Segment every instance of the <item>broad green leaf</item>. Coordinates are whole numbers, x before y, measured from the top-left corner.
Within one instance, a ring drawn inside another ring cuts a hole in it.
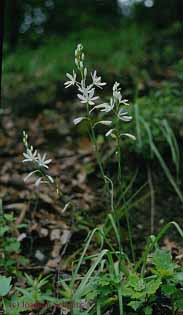
[[[145,315],[152,315],[153,310],[151,306],[146,306],[148,307],[145,307],[144,311]]]
[[[132,301],[129,303],[128,304],[132,309],[136,311],[142,304],[142,302],[140,301]]]
[[[158,274],[162,277],[167,277],[173,274],[175,269],[177,268],[177,265],[172,262],[172,257],[170,253],[171,252],[165,251],[167,250],[156,249],[155,253],[153,254],[152,261],[153,265],[155,265],[155,268],[154,273]]]
[[[175,305],[178,309],[182,309],[183,311],[183,299],[175,301]]]
[[[9,227],[7,226],[1,226],[0,229],[0,237],[2,237],[8,230],[9,232]]]
[[[11,281],[11,277],[8,277],[8,278],[4,276],[0,276],[0,296],[4,296],[7,295],[10,290],[12,286],[10,285]]]
[[[177,283],[183,283],[183,272],[178,272],[173,275],[173,280]]]
[[[15,241],[10,242],[12,243],[7,244],[6,249],[5,247],[6,251],[7,252],[18,252],[20,248],[20,243],[19,242],[15,240]]]
[[[148,282],[147,281],[146,287],[146,291],[148,295],[154,295],[160,286],[161,284],[161,279],[159,278],[155,279],[154,279]]]

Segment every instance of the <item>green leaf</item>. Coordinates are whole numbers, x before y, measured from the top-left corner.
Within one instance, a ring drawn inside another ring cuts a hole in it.
[[[183,283],[183,272],[178,272],[174,274],[172,279],[177,283]]]
[[[148,307],[145,307],[144,311],[145,315],[152,315],[153,310],[151,306],[146,306]]]
[[[154,279],[148,282],[147,281],[146,287],[146,291],[148,295],[154,295],[159,288],[161,284],[161,279],[159,278],[155,279]]]
[[[162,287],[162,291],[165,295],[170,296],[178,291],[177,290],[177,289],[175,285],[173,284],[164,284]]]
[[[19,242],[15,239],[11,239],[9,243],[10,244],[7,244],[5,248],[6,252],[13,252],[17,253],[19,251],[20,247],[20,242]]]
[[[140,292],[134,291],[132,295],[131,296],[132,299],[145,299],[146,295],[146,292],[144,291]]]
[[[175,306],[180,309],[183,309],[183,299],[175,301]]]
[[[12,286],[10,285],[11,279],[11,277],[8,278],[4,276],[0,276],[0,296],[4,296],[7,295],[10,290]]]
[[[4,214],[4,218],[9,222],[13,222],[14,220],[13,214]]]
[[[135,288],[137,286],[139,281],[139,277],[134,273],[132,274],[130,274],[129,277],[128,281],[130,285],[131,286]]]
[[[136,311],[142,304],[142,302],[140,301],[132,301],[129,303],[128,304],[132,309]]]
[[[9,232],[9,227],[7,226],[1,226],[0,229],[0,237],[2,237],[8,230]]]
[[[125,287],[124,285],[121,289],[121,294],[124,296],[131,296],[134,292],[135,291],[131,288],[125,285]]]
[[[167,250],[156,249],[155,253],[153,254],[152,261],[153,265],[155,265],[155,270],[152,271],[157,274],[158,274],[162,277],[167,277],[171,275],[173,275],[175,268],[177,268],[177,265],[172,262],[172,257],[170,253],[171,252],[165,251]]]

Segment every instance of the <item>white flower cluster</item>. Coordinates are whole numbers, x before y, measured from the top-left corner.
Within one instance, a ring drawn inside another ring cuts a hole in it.
[[[104,111],[108,113],[112,111],[111,116],[115,118],[115,123],[116,121],[114,128],[110,129],[106,134],[106,136],[111,136],[116,139],[118,130],[117,132],[116,125],[117,125],[119,121],[128,122],[129,122],[132,120],[132,116],[130,116],[127,110],[122,107],[123,105],[125,106],[129,106],[128,100],[127,99],[123,99],[121,92],[120,84],[117,82],[115,82],[113,86],[113,94],[111,98],[110,99],[110,103],[105,105],[106,107],[102,109]],[[132,134],[126,133],[120,133],[120,136],[126,136],[132,139],[133,140],[135,140],[135,138]]]
[[[54,182],[53,178],[45,172],[49,167],[48,165],[50,164],[52,160],[50,159],[46,159],[47,154],[43,154],[43,156],[41,156],[39,152],[36,150],[34,150],[33,146],[29,146],[28,141],[28,136],[24,130],[23,132],[23,142],[26,150],[27,151],[23,153],[24,158],[22,162],[25,163],[31,163],[32,166],[34,170],[29,173],[24,179],[24,181],[27,181],[32,175],[36,175],[35,187],[36,186],[37,187],[42,183],[49,183],[53,184]]]
[[[69,80],[65,83],[65,87],[76,86],[78,90],[78,94],[77,95],[80,102],[87,105],[87,115],[84,117],[79,117],[74,120],[74,124],[78,124],[84,120],[90,119],[90,115],[94,110],[98,110],[104,113],[110,113],[110,120],[101,120],[94,124],[94,128],[98,124],[102,124],[106,126],[112,126],[114,121],[118,120],[126,122],[130,122],[132,118],[125,109],[120,106],[128,106],[129,104],[127,99],[123,99],[121,92],[120,84],[116,81],[113,87],[113,94],[110,99],[109,103],[96,104],[96,101],[100,98],[95,93],[97,88],[102,89],[107,83],[103,82],[100,76],[98,76],[96,70],[91,74],[91,78],[92,82],[88,85],[87,83],[88,79],[88,71],[84,64],[85,56],[83,51],[83,47],[80,43],[75,50],[75,64],[82,80],[78,81],[77,79],[77,75],[75,71],[71,74],[67,73],[66,75]],[[117,127],[113,126],[115,127],[111,129],[105,134],[108,136],[116,137],[115,132]],[[124,133],[120,136],[127,136],[132,139],[136,139],[132,134]]]

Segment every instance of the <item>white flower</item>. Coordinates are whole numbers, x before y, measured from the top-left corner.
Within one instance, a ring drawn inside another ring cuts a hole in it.
[[[134,140],[135,142],[136,138],[134,135],[127,133],[121,133],[120,136],[124,136],[128,137],[133,140]]]
[[[119,102],[120,104],[122,100],[122,96],[120,91],[119,90],[115,90],[114,92],[113,90],[113,96],[114,100]]]
[[[93,84],[92,84],[85,86],[85,80],[81,80],[81,83],[76,85],[78,86],[78,91],[82,93],[82,94],[91,92],[92,88],[93,88]]]
[[[39,171],[37,170],[35,170],[31,172],[24,178],[24,182],[28,181],[29,178],[33,175]]]
[[[122,99],[121,88],[119,88],[120,84],[118,82],[115,82],[114,86],[113,84],[113,95],[114,101],[116,101],[120,104],[129,105],[128,100],[126,99],[122,100],[124,99]]]
[[[112,124],[112,121],[99,121],[99,123],[104,125],[108,126]]]
[[[126,111],[122,108],[121,108],[118,113],[118,118],[123,121],[126,122],[128,122],[132,120],[132,116],[128,116],[128,112]]]
[[[98,96],[94,96],[95,92],[95,89],[94,88],[90,90],[87,88],[89,87],[85,88],[84,87],[79,89],[83,94],[78,94],[78,98],[80,99],[81,103],[89,103],[87,104],[92,105],[96,104],[93,102],[95,101],[99,98]]]
[[[82,60],[84,60],[84,53],[81,51],[83,51],[83,47],[82,44],[78,44],[76,49],[75,50],[75,57],[79,57],[77,56],[81,54]]]
[[[48,165],[49,164],[50,164],[52,160],[50,159],[46,160],[46,152],[41,158],[41,156],[38,152],[37,160],[37,164],[38,162],[39,167],[43,167],[47,169],[49,168]]]
[[[86,80],[87,74],[87,68],[85,66],[84,73],[84,77]]]
[[[114,133],[115,129],[110,129],[105,135],[106,137],[111,136],[114,138],[116,138],[116,135]]]
[[[113,91],[121,90],[119,87],[119,89],[117,88],[121,85],[119,84],[121,83],[115,82],[113,86]]]
[[[90,113],[94,110],[96,109],[100,109],[101,112],[105,112],[107,113],[111,111],[114,107],[114,103],[113,102],[109,103],[111,104],[105,103],[98,105],[94,106],[91,111],[90,109],[90,111],[89,113]]]
[[[79,118],[75,118],[73,121],[74,124],[76,125],[80,123],[82,121],[88,118],[84,117],[77,117]]]
[[[97,74],[96,69],[93,74],[91,72],[91,76],[93,81],[93,85],[95,85],[97,87],[102,89],[102,85],[103,86],[107,84],[105,82],[101,82],[101,77],[98,77]]]
[[[80,44],[79,43],[75,51],[75,63],[77,67],[81,69],[82,67],[83,69],[84,64],[83,66],[84,56],[85,58],[83,51],[83,46]]]
[[[72,75],[68,73],[66,75],[69,80],[70,81],[66,81],[64,84],[66,89],[67,88],[71,86],[74,86],[76,82],[76,74],[74,70],[73,71],[73,75]]]
[[[97,122],[94,124],[94,127],[99,124],[105,125],[106,126],[110,126],[112,123],[112,121],[102,120]]]
[[[35,185],[36,189],[37,188],[41,185],[39,184],[47,183],[45,184],[49,183],[41,177],[39,177],[36,181],[34,185]]]
[[[53,184],[54,182],[53,178],[49,175],[45,174],[45,172],[40,168],[44,168],[49,169],[48,164],[50,164],[52,160],[50,159],[46,159],[46,153],[41,156],[39,152],[38,154],[37,150],[34,151],[33,146],[30,146],[29,148],[28,140],[28,136],[24,131],[23,138],[24,144],[26,148],[26,152],[22,155],[26,158],[22,161],[25,162],[33,163],[33,166],[34,170],[28,173],[28,174],[24,179],[25,182],[29,180],[28,179],[34,175],[35,180],[35,184],[36,188],[42,183],[49,183]]]
[[[123,99],[122,101],[121,99],[121,104],[123,104],[129,106],[128,100],[127,99]]]
[[[54,178],[53,180],[52,176],[48,175],[45,176],[48,178],[49,182],[54,183]]]
[[[37,150],[34,151],[33,147],[31,145],[31,147],[29,150],[28,147],[26,153],[23,153],[23,156],[26,158],[21,162],[36,162],[37,158]]]

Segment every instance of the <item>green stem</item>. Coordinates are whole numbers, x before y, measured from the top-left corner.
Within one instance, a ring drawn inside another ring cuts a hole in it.
[[[97,162],[99,166],[100,171],[105,183],[106,183],[105,175],[101,159],[97,143],[97,141],[94,129],[92,125],[92,123],[90,117],[89,118],[90,127],[91,133],[91,139],[94,146]]]
[[[123,307],[123,298],[120,290],[120,286],[118,289],[118,293],[119,307],[119,311],[120,315],[123,315],[124,314]]]
[[[97,301],[97,315],[101,315],[101,308],[100,303],[101,302]]]
[[[118,168],[118,178],[119,186],[121,187],[121,191],[123,189],[122,186],[122,175],[121,158],[121,151],[120,138],[120,134],[119,119],[117,118],[116,128],[117,130],[117,150]],[[125,214],[127,226],[129,242],[130,242],[131,253],[133,261],[134,263],[135,261],[135,253],[133,243],[132,235],[131,226],[129,218],[129,214],[127,209],[125,209]],[[123,193],[123,201],[125,205],[125,197]]]
[[[122,172],[121,163],[121,152],[120,143],[120,139],[119,130],[116,131],[118,131],[117,140],[117,154],[118,160],[117,158],[118,162],[118,180],[121,187]]]
[[[133,242],[132,235],[131,226],[129,218],[129,213],[127,209],[125,209],[125,215],[127,224],[128,234],[129,239],[130,243],[131,252],[133,261],[135,264],[135,254]]]
[[[95,155],[96,157],[97,163],[99,167],[101,175],[104,181],[104,185],[106,194],[110,196],[110,191],[109,187],[108,182],[105,175],[104,168],[103,168],[101,156],[98,148],[97,141],[94,129],[89,113],[89,104],[87,104],[87,116],[89,123],[89,135],[94,148]],[[107,201],[108,203],[108,200]]]
[[[176,313],[174,302],[173,300],[172,302],[172,315],[175,315]]]

